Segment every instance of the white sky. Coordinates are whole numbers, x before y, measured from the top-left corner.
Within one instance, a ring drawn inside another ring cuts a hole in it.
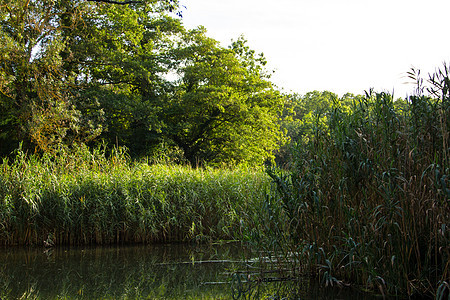
[[[209,36],[221,42],[222,46],[226,47],[242,33],[249,42],[249,46],[258,53],[263,52],[268,61],[269,68],[276,71],[271,80],[281,89],[302,94],[315,90],[328,90],[341,95],[347,92],[360,94],[372,87],[377,91],[395,91],[395,97],[403,97],[412,92],[414,85],[404,85],[406,72],[413,66],[422,70],[422,75],[441,67],[444,61],[450,63],[450,0],[242,0],[181,0],[181,4],[187,6],[183,13],[183,22],[186,28],[194,28],[201,24],[207,28]]]

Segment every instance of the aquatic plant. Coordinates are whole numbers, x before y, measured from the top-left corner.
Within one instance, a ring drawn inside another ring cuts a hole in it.
[[[188,166],[170,165],[149,165],[145,161],[132,162],[123,149],[116,149],[110,154],[103,148],[98,148],[91,151],[84,147],[80,147],[69,153],[63,150],[55,155],[29,155],[19,150],[12,159],[4,159],[0,167],[0,244],[5,245],[25,244],[48,245],[71,244],[102,244],[139,242],[204,241],[215,239],[231,239],[233,232],[239,228],[240,215],[247,209],[248,203],[260,200],[270,181],[262,169],[241,168],[229,169],[196,169]]]
[[[344,107],[338,100],[324,116],[314,118],[314,111],[307,138],[301,137],[293,151],[294,165],[289,171],[281,171],[273,168],[267,170],[277,187],[278,195],[268,195],[257,210],[245,220],[243,236],[248,245],[260,250],[261,256],[271,255],[290,266],[292,272],[317,276],[325,286],[343,286],[349,284],[363,287],[384,295],[442,295],[448,287],[450,275],[450,211],[449,164],[450,90],[449,69],[446,65],[442,70],[431,76],[427,93],[420,80],[417,91],[405,100],[394,100],[393,96],[385,92],[377,93],[371,91],[348,107]]]

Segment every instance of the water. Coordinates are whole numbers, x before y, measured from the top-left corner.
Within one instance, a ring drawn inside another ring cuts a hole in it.
[[[18,248],[0,249],[0,299],[159,299],[234,299],[269,299],[277,295],[294,299],[372,299],[367,296],[347,290],[333,290],[320,288],[309,280],[257,284],[253,283],[246,283],[247,273],[238,275],[235,271],[247,269],[243,261],[243,250],[236,244],[200,246],[174,244],[170,245],[126,246],[83,248],[53,248],[49,249],[37,248],[26,249]]]

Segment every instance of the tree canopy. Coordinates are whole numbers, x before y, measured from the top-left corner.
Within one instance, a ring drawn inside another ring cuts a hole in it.
[[[180,17],[178,2],[173,0],[114,1],[110,0],[73,1],[65,0],[0,0],[0,151],[4,156],[22,142],[29,150],[47,152],[81,143],[93,144],[102,142],[111,145],[122,145],[128,147],[132,155],[150,155],[161,150],[182,153],[183,158],[191,162],[228,163],[259,163],[273,156],[273,152],[285,140],[279,124],[284,100],[271,82],[264,57],[249,48],[244,38],[240,37],[226,49],[207,35],[205,28],[185,30]]]

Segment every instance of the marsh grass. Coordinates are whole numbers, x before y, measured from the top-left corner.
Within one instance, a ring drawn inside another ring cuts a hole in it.
[[[0,167],[0,245],[31,244],[40,245],[134,243],[138,242],[203,241],[234,238],[232,233],[239,229],[240,214],[247,209],[249,204],[261,198],[270,182],[262,169],[237,168],[232,169],[195,169],[187,166],[167,165],[150,165],[145,162],[131,162],[125,151],[118,149],[107,155],[106,150],[99,148],[91,151],[84,147],[80,147],[67,154],[64,150],[57,154],[44,156],[28,155],[19,150],[12,159],[4,159]]]
[[[288,171],[267,170],[277,186],[278,196],[268,195],[255,213],[246,219],[244,237],[249,245],[290,265],[293,272],[316,275],[325,286],[343,286],[349,284],[377,292],[383,295],[432,295],[440,299],[448,298],[450,275],[450,193],[449,176],[450,80],[446,69],[430,79],[432,93],[425,95],[422,88],[418,88],[417,93],[402,102],[396,102],[390,94],[369,92],[362,100],[354,103],[350,110],[343,108],[338,101],[326,116],[326,124],[317,121],[308,137],[299,141],[294,151],[295,166]]]

